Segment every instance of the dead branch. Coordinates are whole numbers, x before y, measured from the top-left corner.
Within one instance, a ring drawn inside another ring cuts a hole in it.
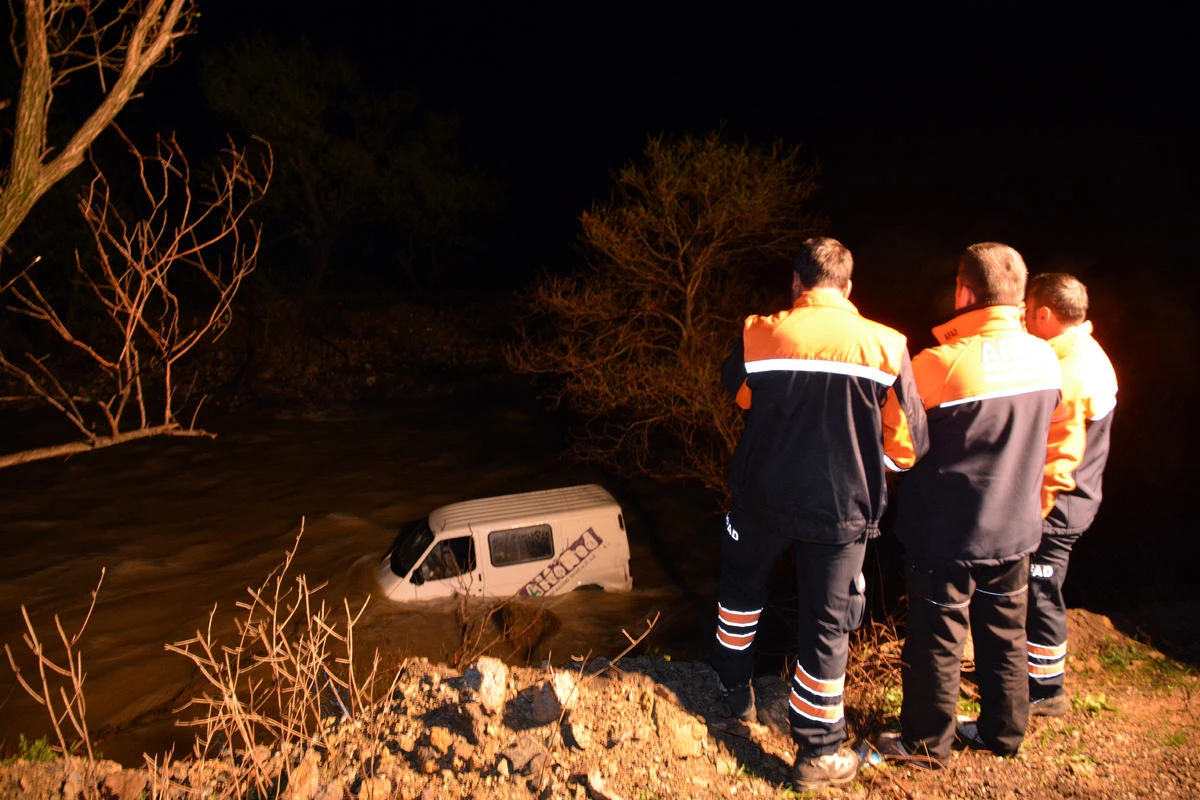
[[[785,289],[788,261],[795,247],[816,228],[817,219],[805,209],[816,183],[795,149],[779,146],[769,149],[727,143],[716,133],[706,137],[650,138],[643,159],[618,173],[612,202],[581,214],[581,240],[590,262],[577,278],[548,278],[527,296],[528,319],[517,345],[506,350],[509,365],[518,372],[556,376],[556,386],[547,393],[554,404],[565,404],[585,421],[576,428],[572,451],[578,457],[627,474],[698,480],[719,496],[726,494],[726,464],[741,431],[742,417],[720,386],[719,367],[739,335],[738,321],[755,311],[769,288],[765,275]]]
[[[149,70],[172,60],[175,41],[194,31],[195,9],[194,0],[134,0],[116,5],[99,0],[22,0],[23,26],[14,25],[23,34],[21,41],[13,40],[13,51],[22,73],[6,183],[0,191],[0,253],[41,196],[82,163],[91,145],[133,97]],[[48,141],[49,122],[55,90],[62,87],[76,72],[95,69],[102,94],[90,114],[60,147]]]
[[[175,137],[159,138],[155,152],[147,155],[125,139],[137,167],[143,216],[132,220],[117,206],[108,181],[100,168],[78,205],[90,229],[96,256],[90,263],[77,254],[76,276],[100,310],[100,321],[69,322],[39,285],[36,271],[27,270],[15,278],[10,309],[44,325],[93,371],[90,383],[68,383],[63,370],[45,359],[26,352],[22,361],[0,351],[0,367],[28,391],[27,397],[57,409],[79,432],[81,441],[0,456],[0,467],[73,454],[156,435],[211,436],[195,426],[195,415],[183,423],[179,416],[204,398],[193,399],[187,381],[178,381],[178,363],[196,347],[219,337],[231,321],[233,303],[241,284],[256,266],[261,229],[246,216],[267,190],[273,166],[269,147],[259,162],[252,162],[245,150],[229,145],[218,169],[202,187],[195,186],[187,159]]]
[[[25,606],[20,606],[25,628],[23,641],[37,661],[37,681],[26,679],[8,643],[3,646],[10,665],[19,684],[30,697],[46,709],[58,743],[60,755],[67,756],[81,744],[86,751],[89,762],[94,762],[95,758],[86,719],[86,699],[84,693],[85,674],[82,655],[77,646],[91,618],[105,574],[102,567],[99,580],[91,595],[91,600],[84,618],[74,635],[68,636],[58,615],[54,615],[54,623],[63,651],[62,660],[58,661],[48,655]],[[77,738],[69,743],[64,722],[70,722],[70,729]]]
[[[376,650],[367,671],[362,670],[354,644],[354,629],[366,609],[366,601],[356,611],[343,599],[344,619],[334,620],[332,610],[314,598],[324,586],[310,587],[304,575],[288,576],[303,533],[303,525],[282,563],[257,587],[248,588],[249,599],[237,603],[234,642],[223,644],[214,629],[215,606],[206,628],[187,640],[166,645],[166,649],[190,660],[208,687],[203,693],[188,700],[178,711],[191,708],[199,713],[179,724],[201,728],[195,748],[198,760],[226,745],[245,756],[243,781],[264,796],[274,777],[258,745],[290,752],[309,748],[321,742],[326,730],[321,723],[330,716],[355,716],[375,704],[380,657]]]
[[[157,436],[195,436],[213,438],[214,434],[200,430],[188,429],[178,425],[151,427],[129,431],[113,436],[98,436],[88,440],[32,449],[0,456],[0,469],[41,460],[67,457],[101,448]]]

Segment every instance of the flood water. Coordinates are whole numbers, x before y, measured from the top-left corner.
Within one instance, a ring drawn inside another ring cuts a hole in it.
[[[368,609],[355,629],[357,642],[381,647],[385,664],[413,654],[446,661],[461,642],[454,602],[420,606],[395,604],[377,594],[373,569],[402,524],[450,501],[588,482],[604,483],[623,503],[630,535],[635,589],[630,594],[580,593],[546,600],[563,627],[538,645],[530,658],[561,663],[573,656],[615,655],[628,643],[621,631],[643,632],[646,618],[662,615],[642,648],[686,658],[704,657],[711,635],[719,528],[705,497],[680,486],[620,482],[565,459],[561,432],[536,406],[481,404],[476,400],[328,413],[241,413],[210,422],[218,439],[152,439],[59,461],[31,464],[3,471],[0,491],[0,636],[28,671],[33,663],[22,643],[21,605],[27,608],[49,653],[58,654],[52,616],[59,615],[69,636],[77,630],[104,569],[97,604],[78,648],[84,656],[89,725],[105,757],[137,765],[143,752],[190,751],[191,733],[176,728],[170,709],[195,677],[191,662],[163,647],[192,637],[217,606],[217,631],[230,638],[232,606],[279,564],[303,527],[292,571],[306,575],[310,585],[327,584],[319,596],[339,608],[345,596],[355,609],[366,599]],[[11,752],[20,733],[35,738],[49,731],[44,711],[25,696],[5,663],[0,671],[0,745]]]

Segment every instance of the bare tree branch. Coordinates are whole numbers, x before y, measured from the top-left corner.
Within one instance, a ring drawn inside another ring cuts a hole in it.
[[[194,31],[195,9],[193,0],[122,0],[119,8],[100,0],[23,0],[23,41],[14,43],[14,52],[22,70],[11,152],[4,186],[0,189],[0,253],[41,196],[83,162],[91,145],[135,95],[136,90],[150,70],[170,60],[176,40]],[[60,148],[47,141],[54,91],[81,69],[96,69],[102,93],[93,110]]]
[[[581,215],[582,237],[590,268],[576,279],[551,278],[538,285],[527,297],[528,312],[521,341],[508,352],[510,365],[522,372],[557,376],[548,398],[568,405],[586,421],[574,442],[574,454],[620,472],[695,479],[724,497],[725,464],[737,440],[742,418],[719,385],[719,367],[739,333],[736,322],[759,308],[767,285],[763,277],[773,267],[780,292],[786,290],[788,260],[800,242],[815,232],[820,220],[805,210],[816,183],[794,148],[732,145],[715,133],[704,138],[650,139],[643,161],[618,171],[612,203]]]
[[[194,427],[195,415],[185,424],[179,421],[179,412],[193,402],[189,387],[177,385],[179,362],[201,343],[217,338],[230,323],[234,299],[243,281],[256,266],[261,230],[246,214],[264,195],[272,171],[271,150],[264,146],[262,160],[252,163],[245,150],[230,146],[203,191],[193,185],[190,167],[176,139],[160,137],[154,154],[145,155],[126,139],[140,177],[142,214],[132,221],[116,206],[106,177],[100,169],[79,202],[80,210],[91,231],[96,258],[90,262],[77,255],[76,277],[101,309],[101,327],[90,319],[80,323],[68,320],[39,286],[37,273],[26,270],[12,290],[12,310],[41,323],[91,366],[92,381],[72,389],[62,368],[53,368],[45,358],[26,354],[25,365],[0,351],[0,368],[28,388],[30,397],[58,409],[81,433],[81,441],[0,456],[0,467],[82,452],[153,435],[210,435]],[[107,430],[98,434],[93,427],[99,420]]]

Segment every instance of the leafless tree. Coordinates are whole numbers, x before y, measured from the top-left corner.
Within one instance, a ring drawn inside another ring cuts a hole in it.
[[[14,24],[11,45],[21,73],[8,167],[0,177],[0,259],[11,237],[40,198],[59,181],[83,163],[93,142],[133,97],[147,72],[173,58],[175,41],[193,31],[195,0],[119,0],[118,6],[104,0],[22,0],[23,24]],[[99,100],[83,122],[61,143],[50,142],[48,133],[54,93],[82,71],[90,71],[100,90]]]
[[[38,285],[36,268],[23,271],[10,289],[11,310],[46,325],[76,354],[82,356],[90,379],[81,386],[47,358],[30,352],[20,359],[0,351],[0,370],[17,380],[28,396],[56,408],[79,431],[77,441],[0,456],[0,467],[84,451],[156,435],[210,435],[194,426],[197,407],[188,385],[178,381],[177,365],[198,343],[216,338],[228,326],[233,300],[243,280],[255,268],[261,232],[245,215],[264,194],[272,169],[269,148],[260,162],[250,162],[245,151],[230,146],[202,196],[193,186],[189,165],[175,138],[160,139],[155,154],[145,156],[130,143],[143,207],[135,219],[127,219],[114,203],[109,183],[100,170],[80,200],[80,210],[90,229],[95,252],[94,264],[77,255],[77,276],[101,313],[102,327],[87,321],[82,329],[68,322]],[[190,407],[193,417],[184,423],[178,415]]]
[[[624,167],[617,175],[612,203],[582,214],[582,242],[590,262],[582,276],[547,278],[530,294],[520,342],[508,352],[510,365],[518,371],[556,376],[553,402],[562,403],[585,421],[573,444],[576,455],[624,473],[695,479],[723,496],[726,464],[741,429],[741,416],[719,387],[719,366],[739,334],[740,319],[759,308],[773,278],[782,290],[788,283],[786,264],[801,241],[815,231],[820,221],[806,209],[816,181],[797,149],[778,144],[769,148],[730,144],[714,133],[702,138],[650,138],[642,162]]]
[[[13,266],[8,244],[35,205],[49,190],[88,159],[92,145],[139,92],[149,71],[174,59],[176,41],[194,31],[197,0],[9,0],[14,22],[10,43],[20,74],[6,164],[0,171],[0,291],[9,312],[37,321],[64,345],[53,361],[48,353],[18,352],[10,336],[0,348],[0,370],[17,390],[1,400],[34,399],[58,409],[80,434],[77,441],[0,456],[0,467],[77,452],[146,436],[198,434],[190,391],[179,375],[179,362],[200,342],[218,336],[228,323],[233,296],[255,264],[260,233],[245,217],[247,209],[261,198],[271,171],[269,150],[261,163],[251,164],[245,152],[230,147],[205,194],[191,184],[188,164],[174,137],[159,141],[155,154],[146,156],[131,146],[146,216],[135,220],[118,210],[108,179],[98,170],[78,203],[93,238],[88,256],[77,255],[73,283],[86,291],[98,312],[99,324],[86,325],[57,307],[47,270],[66,265],[38,264],[38,258]],[[78,121],[69,124],[54,102],[70,83],[75,99],[89,86],[96,100]],[[194,414],[186,424],[178,416],[189,408]],[[14,104],[11,98],[0,97],[0,109]]]

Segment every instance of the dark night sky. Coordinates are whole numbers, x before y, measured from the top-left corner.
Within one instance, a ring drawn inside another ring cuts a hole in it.
[[[1184,189],[1196,185],[1197,116],[1184,19],[1144,3],[1114,11],[980,3],[934,11],[898,4],[835,9],[830,4],[781,12],[760,7],[699,9],[692,5],[564,4],[546,7],[449,1],[397,3],[388,12],[362,0],[303,7],[283,0],[263,0],[251,5],[211,0],[204,7],[198,50],[215,49],[223,37],[251,30],[284,37],[306,35],[320,46],[345,50],[371,69],[381,89],[410,88],[429,106],[458,115],[467,157],[503,181],[510,199],[509,238],[494,263],[516,270],[532,264],[558,269],[571,260],[578,213],[609,194],[611,171],[637,156],[652,132],[705,132],[723,125],[730,136],[799,143],[822,168],[823,205],[833,229],[858,255],[860,276],[882,275],[930,259],[952,261],[963,245],[982,238],[1003,239],[1023,250],[1034,271],[1065,261],[1094,263],[1092,269],[1113,271],[1128,258],[1178,265],[1198,204]]]

